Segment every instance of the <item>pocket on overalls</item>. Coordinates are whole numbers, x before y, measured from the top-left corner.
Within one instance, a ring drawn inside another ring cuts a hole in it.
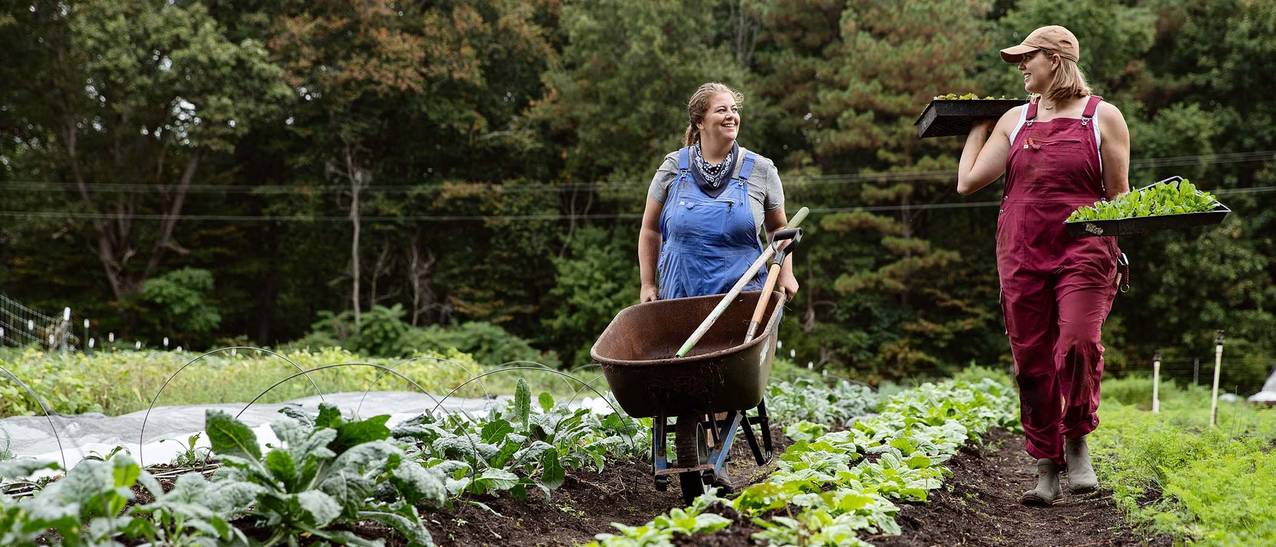
[[[999,212],[995,234],[995,241],[997,246],[1000,247],[1005,243],[1005,235],[1007,219],[1007,209],[1003,206]]]

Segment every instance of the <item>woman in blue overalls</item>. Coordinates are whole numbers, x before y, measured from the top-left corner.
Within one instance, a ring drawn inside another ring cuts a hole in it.
[[[758,226],[764,225],[768,236],[787,225],[782,187],[773,161],[740,147],[736,141],[740,126],[739,103],[743,100],[739,93],[720,83],[706,83],[693,94],[688,104],[688,126],[683,149],[668,154],[651,182],[638,242],[642,301],[726,293],[762,252]],[[776,286],[790,298],[799,290],[789,257],[785,260]],[[761,290],[766,272],[763,268],[744,290]]]

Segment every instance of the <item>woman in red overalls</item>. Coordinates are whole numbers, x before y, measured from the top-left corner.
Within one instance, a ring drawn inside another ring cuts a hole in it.
[[[1004,61],[1017,64],[1032,99],[1029,104],[1012,110],[994,124],[991,120],[972,127],[959,162],[958,192],[971,194],[1005,174],[1007,179],[995,238],[1004,317],[1015,365],[1027,452],[1037,459],[1038,485],[1023,494],[1023,504],[1051,505],[1062,496],[1058,473],[1066,469],[1071,493],[1092,491],[1098,486],[1084,439],[1098,426],[1099,385],[1104,364],[1100,332],[1116,293],[1116,261],[1119,254],[1114,237],[1071,238],[1062,224],[1073,209],[1128,192],[1129,131],[1119,110],[1091,93],[1077,65],[1080,47],[1073,33],[1058,25],[1034,30],[1020,45],[1001,50]]]

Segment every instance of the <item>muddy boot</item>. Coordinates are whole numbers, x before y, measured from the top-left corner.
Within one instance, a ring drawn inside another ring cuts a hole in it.
[[[1070,493],[1075,494],[1087,493],[1096,490],[1098,486],[1097,477],[1090,460],[1085,436],[1075,439],[1065,438],[1065,456],[1067,463],[1067,471]]]
[[[1037,487],[1024,493],[1021,501],[1024,505],[1037,506],[1049,506],[1062,497],[1059,481],[1059,466],[1050,459],[1039,459],[1037,463],[1038,475],[1038,482]]]

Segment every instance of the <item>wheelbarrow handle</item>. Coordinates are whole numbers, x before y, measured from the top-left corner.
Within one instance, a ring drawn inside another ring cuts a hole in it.
[[[680,358],[686,356],[716,321],[749,282],[760,268],[768,262],[776,252],[775,246],[770,244],[750,266],[731,289],[723,297],[718,304],[686,341],[674,356]],[[802,207],[790,220],[785,228],[797,228],[805,219],[809,213],[808,207]]]

